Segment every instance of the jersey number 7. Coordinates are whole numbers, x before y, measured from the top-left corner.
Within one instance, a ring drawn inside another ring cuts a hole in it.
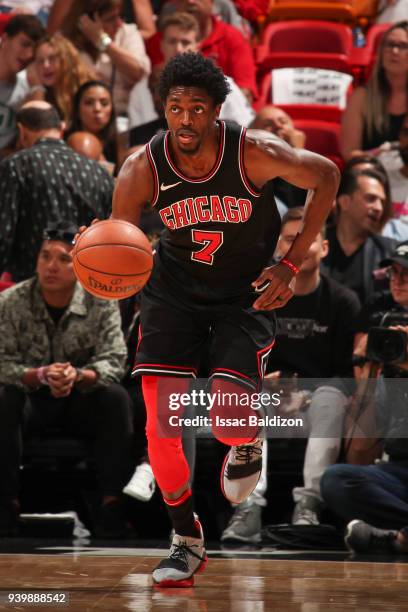
[[[192,241],[203,246],[203,248],[197,251],[191,253],[191,260],[209,265],[213,265],[214,257],[215,252],[223,245],[223,232],[217,231],[202,231],[193,229],[191,231]]]

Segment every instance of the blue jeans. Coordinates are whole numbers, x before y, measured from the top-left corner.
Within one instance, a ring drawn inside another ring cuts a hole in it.
[[[365,466],[342,464],[331,466],[324,472],[320,484],[322,497],[329,508],[338,516],[346,522],[356,519],[363,520],[376,527],[386,529],[400,529],[408,525],[408,461],[401,461]]]

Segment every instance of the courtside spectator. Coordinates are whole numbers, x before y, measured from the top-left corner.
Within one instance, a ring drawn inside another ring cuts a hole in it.
[[[120,501],[121,490],[129,477],[133,433],[130,396],[119,383],[123,376],[127,350],[122,332],[118,303],[94,298],[81,287],[74,274],[71,253],[77,227],[68,222],[61,221],[50,225],[45,229],[44,238],[36,263],[36,276],[0,293],[0,536],[16,534],[19,509],[19,467],[21,463],[21,437],[23,425],[25,433],[43,432],[50,425],[76,436],[92,440],[102,498],[102,502],[94,533],[101,537],[120,537],[126,535],[126,525]]]
[[[347,526],[346,543],[355,552],[395,554],[402,551],[398,544],[402,543],[395,530],[405,529],[408,524],[408,444],[407,389],[408,361],[374,363],[364,360],[357,368],[357,375],[364,382],[377,377],[377,392],[372,391],[364,401],[361,391],[360,397],[364,404],[354,412],[354,422],[350,429],[347,457],[351,463],[370,463],[385,450],[390,461],[377,461],[368,465],[357,465],[341,464],[328,468],[321,479],[322,495],[330,509],[345,522],[354,521]],[[401,331],[406,344],[408,343],[406,316],[408,305],[408,241],[398,245],[391,255],[380,264],[388,267],[390,282],[389,290],[373,294],[363,307],[356,325],[355,355],[365,358],[369,331],[374,327],[385,326]],[[386,346],[391,347],[391,338]]]

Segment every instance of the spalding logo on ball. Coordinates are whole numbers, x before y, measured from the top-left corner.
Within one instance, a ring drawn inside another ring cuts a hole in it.
[[[129,222],[113,219],[97,222],[85,230],[79,237],[72,252],[74,272],[82,286],[94,296],[105,299],[117,300],[126,298],[140,291],[149,279],[153,265],[152,248],[145,234],[138,228]]]

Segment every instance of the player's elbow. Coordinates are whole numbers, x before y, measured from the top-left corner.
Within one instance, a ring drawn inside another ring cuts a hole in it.
[[[338,189],[341,177],[340,171],[336,164],[331,161],[332,160],[325,159],[325,162],[321,169],[320,176],[320,181],[321,185],[331,188],[336,195]]]

